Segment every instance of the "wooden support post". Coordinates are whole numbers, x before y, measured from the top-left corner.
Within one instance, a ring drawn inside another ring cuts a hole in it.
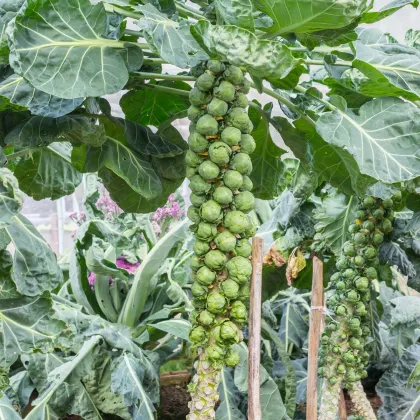
[[[320,337],[322,329],[324,300],[323,297],[323,261],[314,253],[312,257],[313,265],[312,290],[309,335],[308,362],[307,396],[306,417],[307,420],[317,420],[317,390],[318,368],[318,357]]]
[[[248,362],[248,420],[262,420],[261,412],[260,393],[260,367],[261,345],[261,322],[262,300],[262,278],[263,256],[263,240],[255,236],[252,241],[252,261],[253,271],[251,280],[250,295],[249,333],[248,346],[249,351]]]
[[[338,407],[339,420],[347,420],[347,413],[345,399],[343,390],[341,389],[340,395],[339,408]]]

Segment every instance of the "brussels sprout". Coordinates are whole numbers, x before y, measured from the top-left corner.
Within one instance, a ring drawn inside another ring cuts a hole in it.
[[[355,359],[355,357],[352,351],[347,351],[342,355],[342,359],[346,365],[351,365],[354,363]]]
[[[227,261],[225,254],[218,250],[211,250],[205,255],[205,259],[204,260],[207,267],[214,270],[221,270],[225,265]]]
[[[219,129],[219,125],[216,119],[210,115],[209,114],[205,114],[197,121],[196,128],[197,132],[203,135],[208,136],[214,136],[218,134]]]
[[[368,246],[369,247],[365,247],[362,252],[364,257],[370,260],[376,257],[376,251],[374,247]]]
[[[339,258],[336,263],[336,266],[338,270],[343,270],[348,267],[348,261],[344,258]]]
[[[358,232],[360,229],[360,225],[355,224],[351,224],[348,229],[349,233],[353,234]]]
[[[334,376],[332,376],[328,378],[328,382],[332,385],[335,385],[338,381],[338,379]]]
[[[225,71],[224,73],[224,77],[230,82],[235,85],[243,84],[244,80],[244,75],[241,69],[238,67],[231,65],[229,65]]]
[[[228,188],[223,186],[219,186],[214,190],[213,195],[213,199],[217,202],[222,205],[226,205],[231,203],[233,200],[233,195],[232,190]]]
[[[364,198],[363,203],[363,207],[368,208],[369,208],[373,207],[376,203],[376,202],[375,198],[371,196],[368,196]]]
[[[364,230],[365,229],[370,231],[374,230],[375,226],[375,224],[371,221],[367,220],[369,221],[365,221],[362,226]]]
[[[192,177],[198,173],[197,168],[195,167],[187,166],[186,169],[186,177],[187,179],[191,179]]]
[[[197,271],[198,270],[205,265],[204,264],[204,263],[197,255],[193,255],[191,258],[190,263],[190,267],[193,271]]]
[[[218,165],[225,165],[230,161],[230,157],[232,153],[232,151],[230,147],[225,143],[221,142],[214,142],[209,148],[209,156],[211,160],[211,161]]]
[[[242,153],[237,153],[233,158],[230,165],[231,169],[233,169],[244,175],[249,175],[252,171],[252,162],[248,154]]]
[[[215,339],[218,341],[222,342],[226,345],[231,345],[237,343],[239,343],[240,339],[240,336],[238,328],[233,322],[227,320],[223,322],[220,326],[219,340]]]
[[[229,349],[226,354],[225,359],[225,364],[230,367],[233,367],[237,365],[240,361],[240,357],[238,353],[234,350],[233,349]]]
[[[201,90],[196,87],[195,87],[189,91],[189,99],[192,105],[199,107],[199,106],[208,104],[211,101],[212,97],[209,93],[201,91]]]
[[[249,260],[241,256],[237,256],[228,261],[226,266],[229,273],[229,277],[237,282],[237,283],[242,284],[248,281],[251,276],[252,272],[252,265]]]
[[[252,245],[250,244],[248,239],[240,239],[237,243],[235,250],[236,255],[241,256],[247,258],[252,254]]]
[[[352,256],[351,257],[356,255],[356,250],[352,243],[348,243],[344,245],[343,250],[344,255],[348,256]]]
[[[355,280],[355,285],[358,291],[366,291],[369,287],[369,282],[368,278],[364,277],[360,277]]]
[[[242,131],[245,134],[251,134],[253,132],[254,128],[253,123],[249,120],[247,128]]]
[[[207,62],[207,69],[216,74],[223,72],[225,68],[225,66],[221,61],[215,60],[210,60],[208,61]]]
[[[203,204],[200,209],[200,217],[206,221],[213,223],[216,222],[220,220],[222,214],[222,210],[220,206],[216,201],[213,200],[209,200]]]
[[[223,282],[222,282],[220,286],[222,291],[227,298],[230,299],[236,299],[238,295],[239,291],[239,285],[234,280],[228,279]]]
[[[191,105],[188,109],[187,115],[190,120],[194,122],[198,121],[198,120],[204,113],[202,109],[201,108],[194,105]]]
[[[387,198],[382,201],[382,204],[385,209],[389,209],[393,207],[394,204],[392,199],[391,198]]]
[[[349,341],[349,344],[352,349],[356,349],[357,350],[362,348],[362,344],[359,339],[352,337],[351,337]]]
[[[242,302],[237,300],[237,301],[233,302],[230,312],[230,318],[234,321],[240,323],[245,323],[247,320],[247,311],[245,306]]]
[[[224,354],[225,352],[223,348],[216,344],[212,344],[206,348],[206,354],[209,359],[214,362],[220,361],[220,360],[224,358]]]
[[[360,296],[355,290],[351,290],[347,293],[346,297],[349,302],[358,302],[360,300]]]
[[[192,193],[190,196],[190,200],[193,205],[197,207],[199,207],[207,201],[206,196],[204,195],[199,195]]]
[[[250,285],[247,283],[240,287],[238,298],[239,301],[246,302],[250,297]]]
[[[255,200],[254,196],[251,192],[245,191],[240,193],[235,196],[234,201],[236,209],[241,211],[245,213],[249,212],[255,208]]]
[[[377,277],[377,270],[373,267],[369,267],[364,270],[364,276],[371,280],[376,279]]]
[[[233,104],[234,104],[235,107],[246,108],[248,107],[249,103],[249,101],[246,95],[242,93],[238,93],[236,98]]]
[[[205,160],[199,167],[198,170],[203,179],[208,180],[212,180],[218,177],[220,172],[219,166],[209,160]]]
[[[383,242],[384,238],[384,235],[380,232],[375,232],[372,236],[372,241],[374,245],[379,245]]]
[[[384,216],[384,212],[383,209],[376,209],[373,213],[374,218],[377,220],[382,220]]]
[[[204,286],[208,286],[212,284],[216,279],[216,273],[208,268],[207,266],[202,266],[197,272],[196,278],[199,283]]]
[[[357,212],[356,210],[356,218],[360,220],[364,220],[366,217],[366,212],[362,210],[358,210]]]
[[[200,90],[205,91],[209,91],[213,86],[215,82],[215,76],[210,72],[205,72],[197,78],[196,83],[196,85]]]
[[[229,170],[225,172],[223,179],[225,186],[233,190],[236,190],[242,187],[244,180],[244,178],[242,174],[237,171],[233,170]]]
[[[195,344],[203,344],[206,340],[207,342],[208,336],[207,331],[201,326],[197,326],[190,331],[189,337],[191,341]]]
[[[196,122],[191,122],[189,125],[189,132],[191,133],[196,131]]]
[[[337,281],[336,287],[335,285],[336,290],[340,291],[344,291],[346,288],[346,283],[343,281],[339,281],[338,283]]]
[[[251,82],[245,78],[240,89],[242,92],[246,94],[249,93],[251,86]]]
[[[351,269],[351,268],[347,269],[343,272],[343,277],[347,278],[345,279],[350,279],[354,278],[356,274],[355,270]]]
[[[335,314],[338,316],[342,316],[346,315],[347,311],[346,307],[342,305],[338,305],[335,309]]]
[[[367,237],[364,233],[359,232],[354,235],[354,240],[357,244],[361,245],[365,244],[368,238]]]
[[[355,315],[359,316],[363,316],[367,315],[367,312],[365,304],[362,302],[358,302],[355,304],[354,311]],[[363,333],[362,329],[360,332],[360,335],[364,334]]]
[[[202,163],[203,159],[198,155],[191,150],[187,150],[185,158],[185,161],[187,165],[192,167],[196,167]]]
[[[237,239],[236,238],[232,233],[227,230],[225,230],[217,235],[215,239],[215,243],[218,249],[223,252],[230,252],[234,250],[237,243]]]
[[[201,219],[199,211],[199,209],[192,206],[188,209],[187,213],[187,217],[195,224],[196,224],[200,223]]]
[[[321,377],[325,377],[326,373],[326,369],[323,367],[319,367],[318,370],[318,376]]]
[[[249,219],[243,212],[239,211],[233,211],[226,214],[225,219],[224,218],[225,226],[233,233],[240,234],[245,232],[250,227],[250,223]]]
[[[208,295],[207,300],[207,309],[211,312],[215,314],[220,314],[226,311],[227,302],[225,298],[221,293],[216,292],[212,292]]]
[[[190,180],[190,188],[193,193],[199,195],[207,194],[210,190],[211,188],[211,184],[210,184],[203,179],[200,175],[194,175]]]
[[[249,177],[248,176],[244,176],[243,179],[243,183],[241,188],[240,189],[240,190],[245,191],[252,191],[253,189],[253,183]]]
[[[345,380],[350,383],[356,382],[360,380],[360,375],[359,375],[353,370],[349,370],[346,375]]]
[[[353,317],[354,318],[350,318],[348,322],[348,325],[351,330],[354,330],[360,327],[361,322],[359,318]]]
[[[199,256],[203,256],[204,255],[210,250],[210,246],[208,242],[200,241],[201,240],[196,240],[193,247],[194,252]]]
[[[392,200],[396,202],[401,202],[402,198],[402,193],[401,191],[397,191],[393,193]]]
[[[339,280],[340,280],[340,273],[339,273],[335,272],[337,273],[332,274],[330,278],[331,283],[332,282],[335,282]]]
[[[228,111],[228,104],[224,101],[220,99],[214,97],[207,107],[207,112],[214,117],[223,117]]]
[[[249,124],[250,120],[247,111],[242,108],[236,107],[231,109],[230,113],[227,115],[227,119],[229,123],[243,132],[247,132],[249,127]]]
[[[189,135],[188,140],[189,146],[192,151],[197,153],[201,153],[207,151],[209,146],[209,142],[208,141],[204,136],[197,132],[194,132]],[[201,157],[200,160],[201,162]]]
[[[217,227],[216,225],[204,222],[200,222],[197,228],[196,234],[197,238],[203,241],[209,242],[214,239],[217,234]]]
[[[191,292],[194,298],[199,299],[205,299],[207,296],[208,292],[208,288],[204,286],[197,282],[192,283]]]
[[[356,256],[354,259],[354,263],[357,267],[361,267],[365,265],[365,259],[361,256]]]
[[[230,82],[223,80],[214,90],[214,95],[218,98],[226,102],[231,102],[233,101],[235,97],[236,91],[235,87]]]
[[[389,219],[385,218],[382,222],[381,224],[381,228],[384,233],[388,233],[392,231],[393,229],[392,223]]]
[[[205,310],[201,312],[197,318],[197,321],[201,324],[205,326],[210,326],[214,323],[215,319],[215,315],[210,312],[206,310]]]
[[[201,309],[205,308],[206,304],[206,301],[204,300],[197,299],[193,299],[192,301],[193,307],[197,309]]]
[[[254,138],[251,135],[247,134],[242,134],[240,144],[241,148],[241,152],[251,154],[255,151],[256,145]]]
[[[346,371],[346,366],[344,364],[340,364],[338,365],[337,366],[337,373],[340,374],[340,375],[345,373]]]
[[[365,336],[370,336],[371,332],[369,327],[367,325],[363,325],[365,326],[362,326],[362,335]],[[367,353],[367,358],[369,358],[369,353]],[[363,355],[362,356],[363,358]]]
[[[221,140],[230,146],[234,146],[238,145],[241,140],[241,132],[238,128],[234,127],[227,127],[222,131],[221,136]]]

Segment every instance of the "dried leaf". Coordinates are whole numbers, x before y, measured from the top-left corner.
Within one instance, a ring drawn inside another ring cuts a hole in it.
[[[270,247],[263,259],[263,263],[270,266],[274,265],[278,267],[282,267],[282,266],[287,263],[285,258],[277,248],[275,241]]]
[[[299,248],[295,248],[289,257],[288,262],[288,266],[286,272],[286,276],[289,287],[293,284],[293,280],[297,279],[299,272],[303,270],[306,266],[306,262],[305,258],[303,254]]]

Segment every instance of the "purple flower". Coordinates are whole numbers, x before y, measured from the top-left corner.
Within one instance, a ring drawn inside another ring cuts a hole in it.
[[[88,281],[90,286],[93,288],[95,284],[96,280],[96,274],[92,272],[91,272],[88,277]]]
[[[122,256],[120,256],[116,261],[117,268],[118,267],[127,270],[130,274],[134,274],[137,269],[140,265],[140,263],[131,263],[128,261]]]
[[[160,225],[155,221],[152,221],[152,227],[154,231],[156,234],[160,234],[162,230],[161,229]]]
[[[111,199],[106,190],[102,187],[101,190],[101,195],[99,199],[98,199],[96,203],[96,207],[102,211],[106,217],[111,218],[115,217],[122,213],[123,212],[119,206]]]

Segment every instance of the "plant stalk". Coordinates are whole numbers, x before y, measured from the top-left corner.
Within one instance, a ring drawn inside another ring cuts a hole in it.
[[[366,420],[376,420],[377,418],[369,401],[365,393],[362,385],[360,381],[359,381],[353,385],[353,388],[349,389],[349,394],[354,405],[356,412]]]

